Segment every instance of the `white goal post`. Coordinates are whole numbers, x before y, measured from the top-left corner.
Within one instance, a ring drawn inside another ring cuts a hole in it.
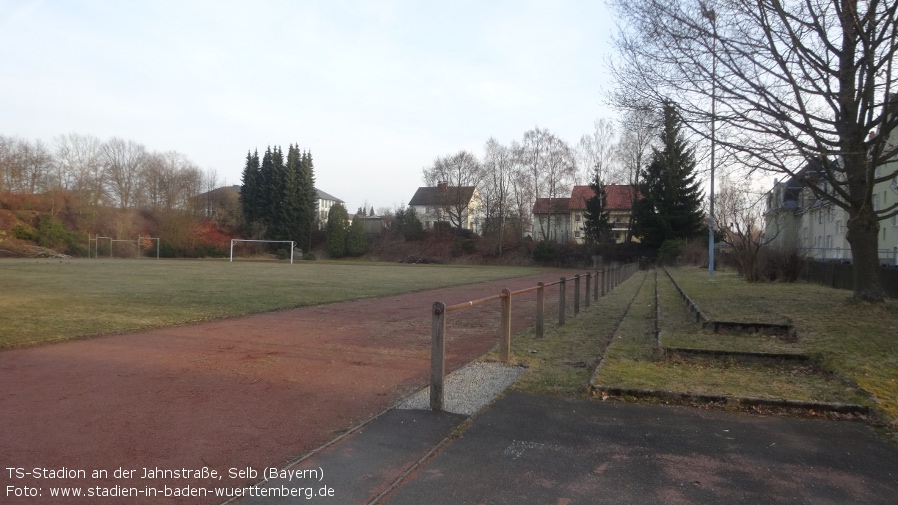
[[[92,236],[88,232],[88,258],[91,258],[91,252],[93,249],[93,258],[99,258],[99,244],[100,240],[107,240],[109,243],[109,258],[113,258],[113,247],[114,243],[134,243],[136,246],[137,256],[138,260],[142,255],[142,241],[156,241],[156,259],[160,259],[160,239],[156,237],[143,236],[139,235],[137,240],[121,239],[116,239],[106,236]]]
[[[230,248],[230,262],[233,262],[233,255],[234,247],[235,243],[240,242],[250,242],[273,243],[287,243],[291,244],[290,253],[290,263],[293,264],[294,260],[295,241],[262,240],[238,239],[231,239]]]
[[[143,241],[156,241],[156,259],[160,259],[160,239],[157,237],[141,236],[140,234],[138,237],[138,258],[142,257],[142,245]]]

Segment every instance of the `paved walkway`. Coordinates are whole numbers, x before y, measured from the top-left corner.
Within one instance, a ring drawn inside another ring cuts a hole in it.
[[[511,392],[480,414],[462,431],[463,417],[422,411],[388,411],[372,423],[297,465],[295,469],[321,469],[324,478],[295,481],[271,480],[269,489],[313,488],[316,494],[324,488],[333,495],[300,500],[304,503],[381,504],[401,505],[436,504],[697,504],[741,503],[894,504],[898,493],[898,449],[878,437],[868,426],[856,423],[764,416],[680,407],[545,397]],[[253,504],[299,503],[284,498],[249,498],[240,503]]]

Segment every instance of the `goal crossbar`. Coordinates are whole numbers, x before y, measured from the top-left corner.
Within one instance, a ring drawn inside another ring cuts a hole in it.
[[[146,240],[151,241],[156,241],[156,258],[159,259],[160,255],[160,239],[157,237],[141,236],[140,234],[138,237],[138,247],[139,251],[138,258],[142,256],[142,241]]]
[[[291,244],[290,253],[290,263],[293,264],[294,260],[295,241],[269,240],[238,239],[231,239],[230,248],[230,262],[233,262],[233,255],[234,247],[235,243],[240,242],[249,242],[272,243],[287,243]]]
[[[99,258],[99,240],[107,240],[109,243],[109,257],[113,258],[113,247],[114,243],[135,243],[137,250],[137,258],[139,259],[142,255],[142,242],[145,240],[156,241],[156,258],[160,259],[160,239],[157,237],[153,237],[138,235],[137,240],[125,239],[115,239],[111,237],[98,235],[92,236],[88,232],[88,259],[91,255],[92,249],[94,253],[94,258]]]

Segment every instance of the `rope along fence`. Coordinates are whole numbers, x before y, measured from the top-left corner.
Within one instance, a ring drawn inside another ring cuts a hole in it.
[[[447,306],[444,302],[438,301],[432,305],[432,329],[430,383],[430,409],[436,411],[443,411],[446,345],[446,325],[448,313],[495,301],[500,301],[500,324],[499,347],[500,359],[506,364],[511,362],[512,299],[516,296],[536,292],[536,312],[535,331],[537,339],[544,337],[545,321],[545,291],[547,287],[558,285],[558,325],[566,324],[567,306],[567,283],[573,280],[573,312],[575,316],[579,313],[582,293],[584,306],[588,308],[592,300],[598,300],[632,275],[638,270],[637,262],[615,267],[587,272],[585,275],[577,274],[569,278],[561,277],[558,281],[546,284],[540,281],[536,286],[515,291],[504,288],[500,294]]]

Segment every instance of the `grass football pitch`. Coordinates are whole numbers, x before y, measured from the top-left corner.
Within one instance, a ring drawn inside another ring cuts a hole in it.
[[[9,259],[0,261],[0,349],[106,334],[111,334],[200,322],[270,311],[410,292],[536,274],[541,270],[532,268],[337,262],[268,262],[212,260],[108,260],[87,259],[40,260]]]

